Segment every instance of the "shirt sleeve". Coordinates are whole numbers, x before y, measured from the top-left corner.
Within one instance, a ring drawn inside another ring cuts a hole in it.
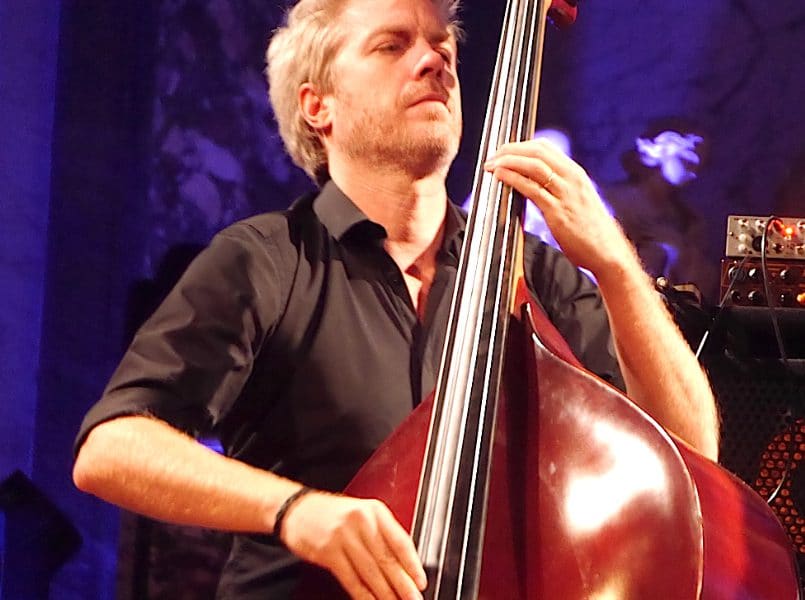
[[[245,222],[240,222],[219,233],[191,264],[161,305],[138,331],[100,399],[89,411],[80,428],[74,447],[76,453],[92,428],[101,423],[123,415],[145,414],[155,416],[192,435],[206,431],[221,419],[231,408],[251,373],[254,358],[263,342],[271,333],[284,309],[288,277],[287,252],[283,253],[277,240],[283,233],[265,234]]]
[[[586,368],[614,386],[625,392],[625,384],[618,363],[608,319],[600,292],[590,278],[576,268],[562,253],[531,235],[526,235],[525,264],[526,283],[542,305],[550,319],[562,335],[575,355]]]

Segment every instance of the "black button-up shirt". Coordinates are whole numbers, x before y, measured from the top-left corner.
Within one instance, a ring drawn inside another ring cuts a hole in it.
[[[400,270],[384,249],[385,229],[369,220],[331,181],[318,194],[300,199],[286,211],[255,216],[223,230],[196,259],[154,315],[141,327],[99,402],[87,414],[77,440],[77,448],[93,426],[120,415],[149,413],[193,434],[214,431],[229,456],[321,489],[341,490],[369,455],[435,386],[465,222],[459,209],[449,204],[444,238],[423,318],[419,320]],[[622,387],[605,313],[597,289],[558,252],[529,236],[526,243],[526,282],[586,368]],[[292,569],[285,551],[257,536],[235,536],[235,545],[222,585],[222,597],[247,598],[251,592],[265,594]]]

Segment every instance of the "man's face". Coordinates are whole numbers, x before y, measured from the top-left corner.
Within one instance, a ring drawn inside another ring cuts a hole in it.
[[[456,70],[456,42],[449,33],[445,20],[430,0],[352,0],[339,19],[339,25],[346,33],[344,42],[333,63],[334,91],[329,96],[332,108],[331,151],[339,151],[350,158],[381,166],[394,166],[424,175],[437,170],[445,172],[457,153],[462,127],[459,85]]]

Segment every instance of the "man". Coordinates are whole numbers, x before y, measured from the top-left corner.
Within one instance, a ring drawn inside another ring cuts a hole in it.
[[[460,92],[456,72],[456,3],[448,0],[301,0],[272,41],[267,58],[272,101],[289,154],[323,186],[320,195],[301,200],[285,213],[255,216],[220,233],[136,337],[100,402],[90,411],[79,435],[74,477],[78,487],[127,508],[160,519],[238,532],[218,593],[225,598],[287,597],[294,587],[296,556],[330,570],[354,598],[418,598],[427,583],[411,539],[382,503],[327,493],[343,487],[368,455],[434,385],[464,219],[446,197],[445,176],[458,148],[461,128]],[[504,146],[487,164],[487,169],[537,203],[569,259],[598,276],[627,390],[637,402],[667,428],[713,458],[717,450],[717,422],[710,387],[646,279],[631,247],[606,213],[583,170],[547,143],[531,142]],[[595,371],[616,381],[619,376],[599,295],[563,256],[531,241],[526,264],[529,283],[582,360]],[[195,433],[212,425],[221,438],[227,456],[212,453],[178,430]],[[317,490],[301,494],[301,483]]]

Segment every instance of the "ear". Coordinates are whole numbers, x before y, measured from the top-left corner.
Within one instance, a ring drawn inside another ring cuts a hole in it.
[[[300,86],[298,98],[300,109],[304,119],[314,130],[324,133],[331,127],[332,115],[330,97],[322,94],[310,83],[305,83]]]

